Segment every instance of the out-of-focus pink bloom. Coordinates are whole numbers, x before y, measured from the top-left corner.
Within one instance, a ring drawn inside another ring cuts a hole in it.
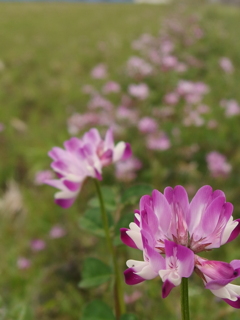
[[[131,181],[135,179],[136,177],[136,171],[140,170],[142,168],[142,164],[140,160],[139,159],[135,157],[132,157],[124,161],[120,161],[117,163],[116,164],[115,169],[116,167],[115,173],[118,180],[125,181]]]
[[[130,76],[138,79],[139,78],[145,77],[150,75],[153,71],[153,67],[147,62],[141,58],[136,56],[134,56],[130,58],[127,63],[127,71],[129,75]]]
[[[86,127],[95,125],[100,124],[100,118],[101,116],[97,113],[92,112],[88,112],[84,114],[75,113],[67,120],[68,132],[72,135],[78,134],[79,132],[80,131],[86,128]]]
[[[198,127],[203,125],[205,121],[204,120],[199,114],[197,111],[189,111],[188,113],[187,111],[187,115],[183,120],[183,124],[186,126],[194,126]]]
[[[131,96],[140,100],[145,100],[149,95],[149,90],[148,86],[144,83],[139,83],[141,84],[133,84],[129,85],[128,90],[128,91]]]
[[[107,82],[103,87],[102,90],[104,94],[115,93],[121,92],[120,91],[121,89],[119,83],[112,81]]]
[[[93,128],[83,135],[82,139],[73,137],[69,140],[64,142],[64,149],[55,146],[49,153],[49,155],[53,160],[51,167],[58,174],[59,179],[54,179],[46,180],[45,183],[61,190],[55,194],[55,202],[63,208],[67,208],[72,205],[81,189],[82,184],[87,177],[91,177],[100,180],[102,179],[102,168],[120,160],[124,160],[131,156],[131,149],[129,144],[124,142],[119,142],[115,147],[114,142],[112,129],[108,129],[104,141],[101,137],[97,129]]]
[[[167,94],[164,97],[164,102],[168,104],[169,105],[175,105],[177,104],[179,100],[179,96],[178,93],[174,92],[171,92]]]
[[[230,164],[226,162],[226,157],[220,153],[216,151],[211,151],[213,152],[208,153],[206,157],[207,165],[210,172],[213,177],[225,177],[231,172],[232,168]]]
[[[17,261],[17,267],[20,269],[29,269],[31,266],[31,261],[28,259],[24,257],[19,257]]]
[[[43,251],[41,250],[45,249],[46,245],[45,241],[41,239],[35,239],[31,241],[31,249],[36,252],[39,251]]]
[[[107,74],[107,69],[105,64],[101,63],[99,64],[93,68],[91,72],[91,76],[96,79],[102,79],[106,78]]]
[[[197,106],[197,112],[200,114],[205,114],[209,112],[210,110],[208,106],[204,104],[199,104],[201,105]]]
[[[48,170],[42,170],[44,171],[39,171],[35,174],[34,183],[36,185],[40,185],[44,184],[46,180],[51,179],[53,179],[54,176],[52,171]]]
[[[59,225],[54,225],[56,226],[53,226],[49,233],[50,238],[60,238],[65,236],[66,235],[66,231],[63,227]]]
[[[156,120],[150,117],[144,117],[140,119],[138,124],[138,128],[141,133],[151,133],[156,131],[158,127]]]
[[[207,126],[209,129],[213,129],[217,128],[218,124],[218,122],[214,119],[212,119],[208,121]]]
[[[232,63],[230,59],[226,57],[222,57],[219,61],[219,64],[223,71],[225,71],[225,72],[230,74],[234,72],[234,68]]]
[[[138,111],[136,110],[130,109],[125,107],[125,106],[122,106],[118,107],[116,114],[117,119],[122,120],[126,120],[131,123],[134,124],[138,121]]]
[[[178,63],[175,68],[175,72],[176,71],[180,73],[186,72],[188,68],[186,64],[181,62],[178,62]]]
[[[161,61],[161,65],[163,70],[166,71],[170,69],[174,69],[176,68],[178,64],[178,60],[177,57],[173,56],[169,56],[171,55],[162,57]]]
[[[199,82],[193,82],[184,80],[180,80],[177,87],[176,92],[183,97],[184,97],[185,101],[190,104],[194,104],[199,103],[202,99],[203,95],[204,95],[209,92],[209,88],[205,83]]]
[[[0,123],[0,132],[4,131],[5,127],[3,123]]]
[[[153,115],[157,117],[161,117],[159,118],[164,119],[172,116],[175,112],[174,108],[172,107],[174,106],[165,106],[167,107],[154,108],[153,111]]]
[[[194,32],[194,36],[198,39],[201,39],[204,35],[204,31],[199,27],[195,27],[193,31]]]
[[[94,95],[91,100],[90,100],[88,104],[88,108],[92,110],[92,109],[96,109],[100,108],[105,110],[109,112],[110,111],[113,109],[113,104],[108,100],[101,96],[102,95],[96,94],[98,95]]]
[[[145,33],[146,34],[142,34],[139,39],[133,41],[132,44],[132,48],[136,50],[143,50],[147,48],[153,44],[155,40],[153,36]]]
[[[225,114],[227,117],[231,117],[237,115],[239,115],[240,113],[240,107],[237,101],[232,99],[230,100],[222,100],[220,104],[224,109],[225,107]]]
[[[130,295],[125,294],[124,296],[124,300],[126,304],[131,304],[138,300],[142,297],[142,292],[138,290],[135,291]]]
[[[91,85],[84,85],[82,88],[82,92],[86,94],[95,94],[96,92],[95,88]]]
[[[160,65],[161,63],[161,52],[160,54],[159,50],[152,48],[154,49],[150,49],[148,52],[148,57],[151,62],[157,65]]]
[[[162,39],[160,47],[161,53],[164,55],[169,55],[174,49],[174,44],[171,39],[165,38],[167,39]]]
[[[171,147],[171,143],[167,135],[166,134],[161,132],[162,133],[152,134],[148,135],[146,141],[147,147],[152,150],[161,150],[163,151],[168,149]]]

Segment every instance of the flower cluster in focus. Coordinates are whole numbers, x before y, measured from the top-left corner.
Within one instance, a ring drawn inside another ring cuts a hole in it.
[[[225,194],[219,190],[213,191],[210,186],[204,186],[200,188],[190,203],[185,189],[181,185],[174,188],[168,187],[162,193],[156,190],[152,191],[152,196],[146,195],[141,198],[139,210],[135,210],[135,221],[130,224],[130,229],[121,228],[121,239],[126,245],[143,251],[143,261],[127,260],[128,268],[125,272],[125,280],[127,284],[132,285],[160,276],[163,282],[162,293],[163,298],[167,297],[171,290],[180,284],[183,277],[188,278],[195,271],[202,279],[206,288],[211,290],[213,294],[222,299],[235,308],[240,308],[240,286],[230,283],[240,276],[240,260],[234,260],[229,263],[218,261],[208,260],[199,256],[198,253],[207,250],[218,248],[222,245],[235,239],[240,232],[240,219],[233,221],[232,213],[233,209],[232,203],[226,202]]]
[[[112,129],[108,129],[104,141],[101,137],[97,129],[93,128],[83,135],[82,139],[74,137],[64,143],[64,149],[55,146],[49,153],[49,155],[53,160],[51,167],[56,173],[59,179],[50,179],[43,181],[46,183],[61,190],[55,194],[55,202],[63,208],[67,208],[72,205],[81,189],[83,182],[87,177],[91,177],[100,180],[102,179],[102,168],[120,160],[125,160],[131,156],[131,149],[129,144],[124,142],[119,142],[115,147],[114,143]]]

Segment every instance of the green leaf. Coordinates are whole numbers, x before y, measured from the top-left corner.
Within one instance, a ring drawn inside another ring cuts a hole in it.
[[[85,307],[82,315],[81,320],[115,320],[115,318],[111,309],[108,305],[103,302],[99,300],[95,300],[86,305]]]
[[[124,191],[122,195],[121,202],[126,204],[128,203],[133,204],[137,202],[138,203],[140,199],[143,195],[150,194],[152,193],[153,189],[153,187],[149,185],[145,184],[140,184],[131,187]]]
[[[121,316],[120,320],[137,320],[139,319],[135,316],[137,315],[131,314],[125,314]]]
[[[120,238],[120,228],[129,228],[129,224],[134,221],[134,213],[130,213],[125,214],[120,218],[115,227],[115,232],[114,245],[117,246],[123,244]]]
[[[79,284],[80,289],[81,288],[88,288],[98,286],[106,282],[111,278],[112,274],[111,268],[107,265],[101,261],[95,258],[87,258],[83,263],[82,275],[82,279]]]
[[[79,225],[81,229],[85,230],[93,234],[98,236],[105,237],[105,234],[102,223],[101,213],[99,208],[91,208],[86,211],[82,217],[80,217],[79,221]]]
[[[113,187],[102,186],[101,189],[106,209],[111,210],[115,210],[117,205],[116,202],[116,195]],[[93,197],[88,203],[90,207],[97,208],[100,206],[98,197]]]

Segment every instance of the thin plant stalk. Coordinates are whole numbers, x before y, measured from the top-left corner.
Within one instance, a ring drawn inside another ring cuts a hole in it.
[[[115,306],[115,310],[116,320],[120,319],[121,315],[125,313],[125,305],[123,295],[121,276],[118,266],[115,248],[113,244],[112,238],[109,227],[108,217],[106,211],[103,197],[99,181],[96,179],[94,179],[95,184],[100,205],[101,211],[102,220],[106,238],[107,245],[111,256],[113,265],[115,278],[114,281],[114,288]]]
[[[188,289],[188,278],[182,278],[181,287],[181,308],[182,320],[190,320],[189,311],[189,306]]]

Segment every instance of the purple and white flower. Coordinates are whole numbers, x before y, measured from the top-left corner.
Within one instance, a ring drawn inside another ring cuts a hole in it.
[[[54,179],[46,180],[45,183],[57,188],[61,190],[55,194],[55,202],[64,208],[68,208],[72,205],[81,189],[83,182],[88,176],[100,180],[102,179],[102,168],[118,161],[127,159],[131,154],[131,149],[129,144],[124,142],[119,142],[115,147],[114,143],[112,129],[108,130],[103,141],[97,129],[93,128],[83,135],[82,139],[74,137],[64,143],[64,149],[55,146],[49,153],[49,155],[53,160],[51,166],[60,179]]]

